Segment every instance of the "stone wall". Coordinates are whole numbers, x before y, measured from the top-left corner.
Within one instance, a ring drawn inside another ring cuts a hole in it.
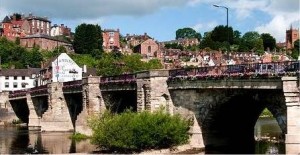
[[[300,100],[299,93],[299,84],[297,78],[298,77],[284,77],[282,78],[283,86],[283,90],[287,107],[287,125],[286,142],[285,140],[286,146],[286,153],[289,154],[299,154],[300,152],[300,103],[299,98]]]
[[[64,97],[62,88],[63,84],[64,83],[50,83],[52,84],[48,84],[48,90],[49,94],[48,99],[48,108],[46,112],[43,115],[40,122],[41,126],[41,131],[73,131],[74,129],[72,122],[67,104]]]
[[[18,119],[9,101],[8,96],[8,92],[0,92],[0,125],[2,125],[6,122],[12,123],[11,122],[14,120],[18,120]]]
[[[89,128],[87,124],[88,118],[94,115],[98,115],[99,114],[105,110],[105,107],[103,99],[101,93],[99,85],[100,85],[100,77],[88,77],[84,79],[83,80],[83,86],[82,90],[83,98],[83,109],[81,113],[77,116],[77,119],[75,125],[75,131],[78,132],[88,135],[91,135],[92,133],[91,129]]]

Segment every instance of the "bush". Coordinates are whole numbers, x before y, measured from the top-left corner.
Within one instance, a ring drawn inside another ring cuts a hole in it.
[[[103,150],[108,150],[112,152],[127,153],[133,152],[137,152],[148,149],[156,149],[167,148],[178,145],[183,144],[187,142],[189,138],[188,132],[190,124],[187,120],[182,119],[179,115],[171,116],[161,111],[156,112],[152,113],[146,111],[139,113],[134,113],[130,111],[127,111],[121,114],[113,114],[109,112],[105,112],[102,116],[89,119],[89,124],[93,131],[91,142],[96,145]]]
[[[82,140],[85,140],[89,138],[87,135],[76,132],[70,136],[70,139],[72,139],[78,142]]]

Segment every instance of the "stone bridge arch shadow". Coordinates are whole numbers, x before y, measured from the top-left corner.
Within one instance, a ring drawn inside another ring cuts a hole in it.
[[[202,135],[206,153],[228,153],[253,154],[255,150],[254,127],[258,119],[264,108],[268,108],[276,119],[282,131],[282,135],[286,134],[287,129],[286,118],[287,108],[285,102],[285,98],[282,90],[245,89],[186,89],[184,90],[170,90],[171,98],[175,107],[174,112],[179,109],[183,108],[193,112],[199,125],[200,125],[202,131]]]

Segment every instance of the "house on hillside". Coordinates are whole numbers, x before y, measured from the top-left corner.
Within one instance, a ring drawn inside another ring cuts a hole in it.
[[[134,53],[138,53],[142,55],[143,58],[147,58],[147,59],[155,57],[159,56],[158,55],[159,47],[157,43],[152,39],[147,39],[147,40],[138,45],[134,47]]]

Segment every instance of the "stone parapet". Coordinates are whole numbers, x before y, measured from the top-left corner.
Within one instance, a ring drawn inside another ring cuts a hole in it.
[[[285,143],[286,143],[286,153],[289,154],[299,154],[300,152],[300,100],[298,84],[298,80],[297,77],[282,77],[283,89],[284,94],[287,108],[287,131]]]

